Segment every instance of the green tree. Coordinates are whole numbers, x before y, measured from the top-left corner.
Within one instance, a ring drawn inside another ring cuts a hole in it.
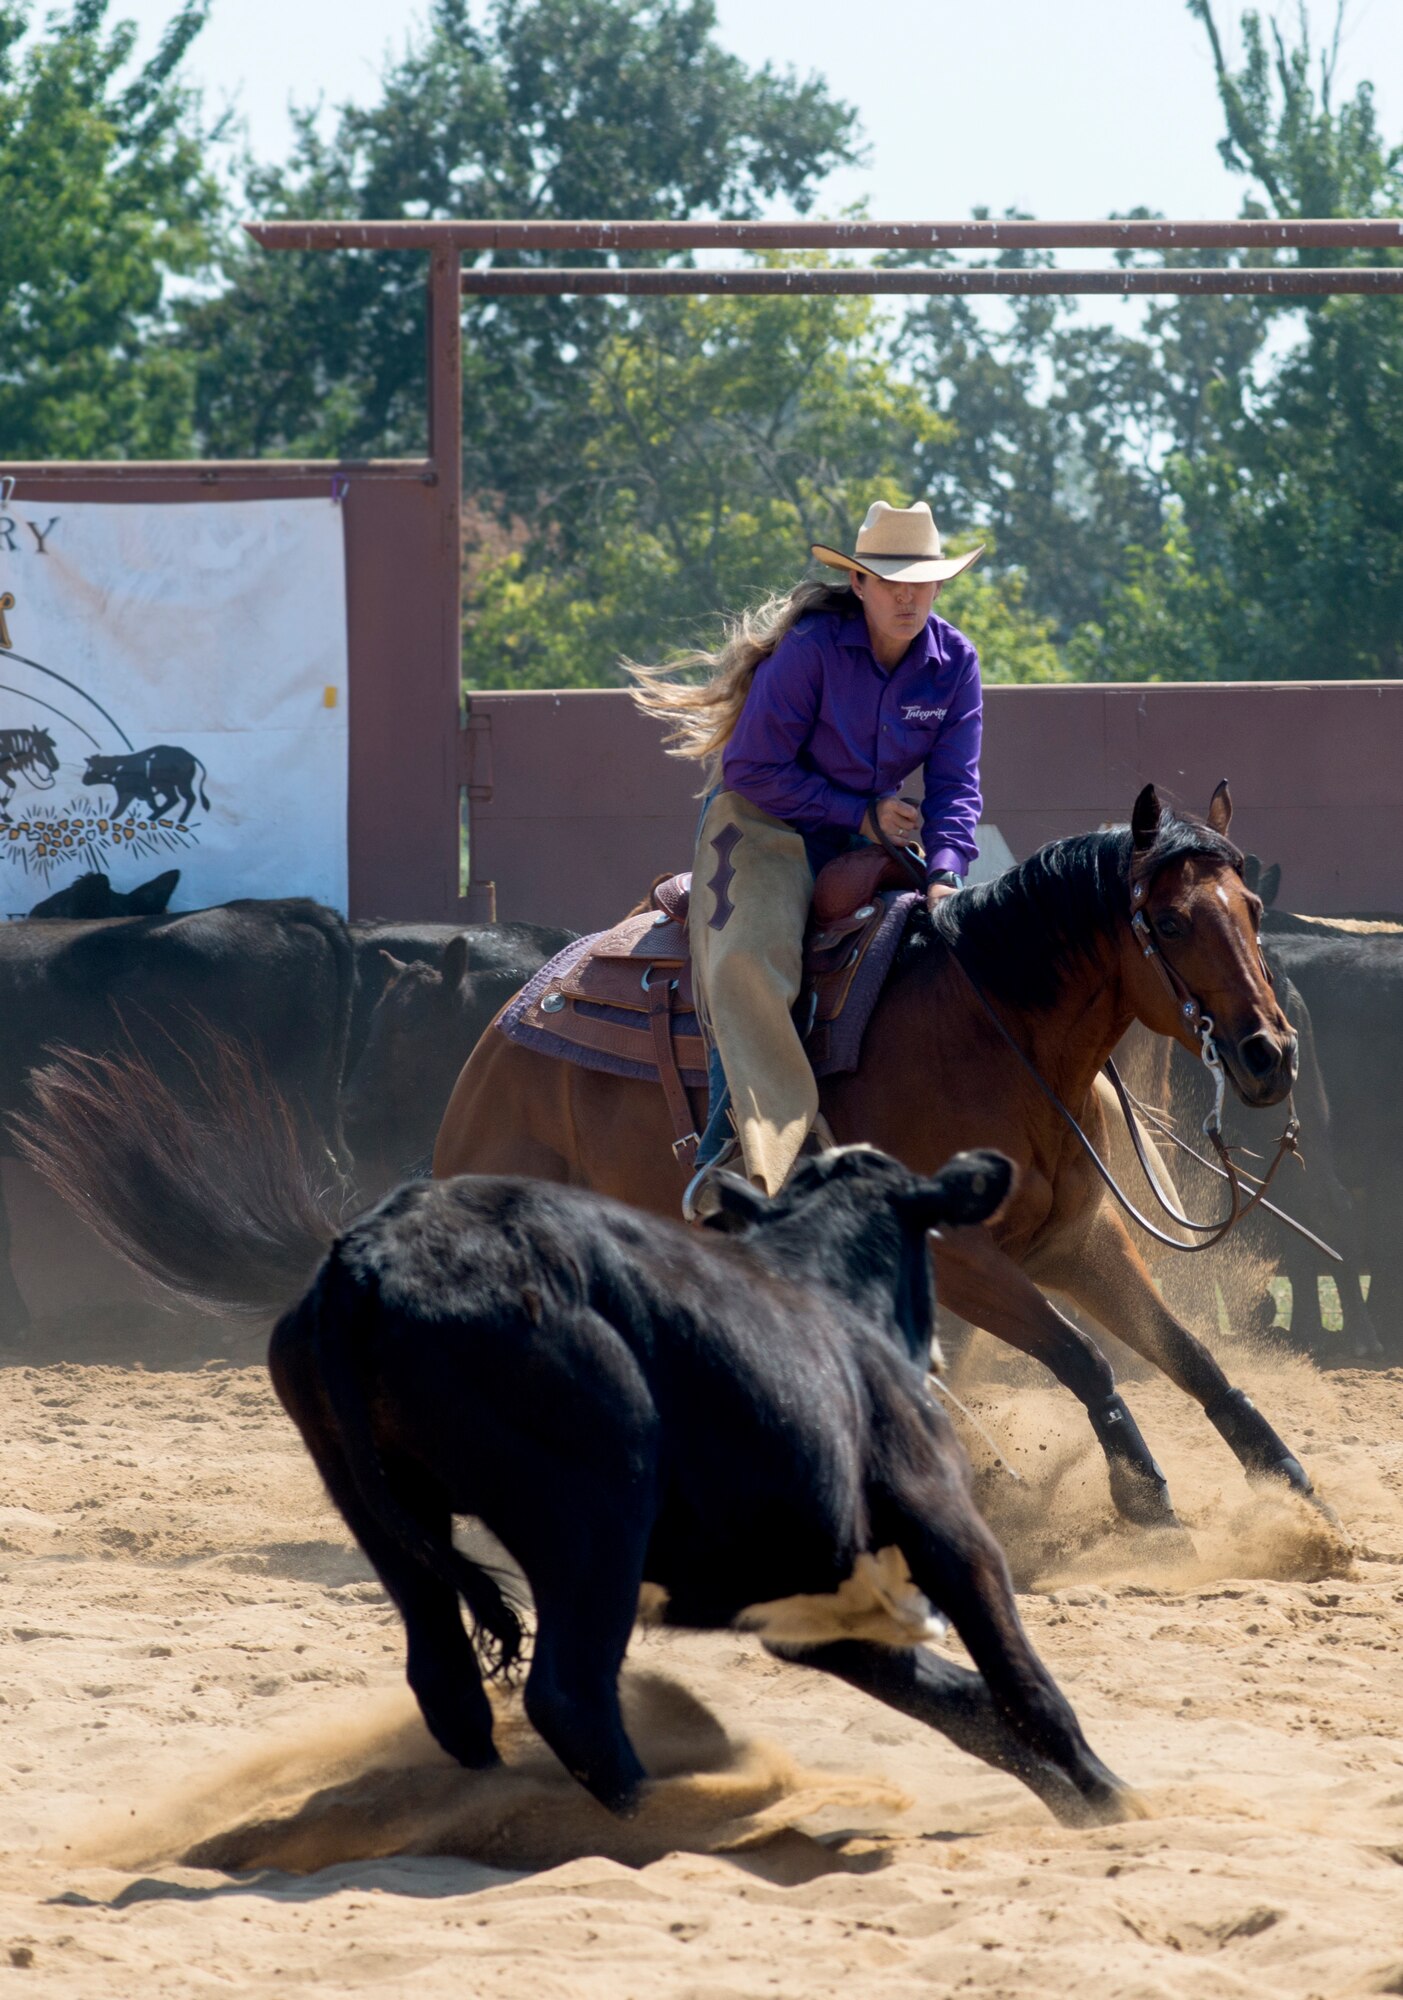
[[[291,161],[250,173],[248,203],[256,214],[382,218],[748,215],[781,197],[805,208],[826,171],[853,156],[854,115],[815,81],[746,66],[717,43],[713,0],[491,0],[481,26],[467,0],[434,0],[426,28],[387,75],[379,104],[343,110],[328,138],[310,113],[300,120]],[[424,442],[423,257],[271,255],[233,241],[223,292],[189,311],[190,337],[201,354],[200,426],[214,453],[420,451]],[[465,340],[468,488],[492,496],[501,516],[530,518],[572,461],[587,402],[589,360],[629,316],[609,301],[499,300],[470,307]]]
[[[201,273],[208,261],[219,192],[207,166],[197,101],[178,76],[183,55],[205,20],[207,0],[185,0],[167,27],[154,58],[132,71],[133,26],[106,26],[107,0],[76,0],[27,42],[28,0],[0,0],[0,378],[0,441],[7,456],[42,458],[180,455],[191,447],[195,361],[169,340],[169,280]]]
[[[589,365],[588,433],[531,541],[477,550],[465,625],[465,673],[472,685],[563,685],[613,682],[621,654],[650,660],[716,636],[716,614],[788,585],[803,570],[810,541],[844,542],[875,496],[906,504],[912,463],[949,436],[949,425],[892,366],[872,300],[830,297],[688,299],[661,303],[603,345]],[[1058,671],[1049,628],[1026,609],[1020,575],[963,579],[951,614],[984,646],[994,678],[1052,678]]]
[[[1206,370],[1196,405],[1197,428],[1181,423],[1164,471],[1172,501],[1159,536],[1143,540],[1072,649],[1081,670],[1108,676],[1259,678],[1397,675],[1403,668],[1403,316],[1397,299],[1338,296],[1289,307],[1238,302],[1239,351]],[[1291,41],[1278,23],[1251,10],[1242,16],[1243,58],[1237,70],[1228,63],[1211,0],[1187,0],[1210,42],[1226,124],[1221,156],[1251,184],[1243,212],[1293,217],[1403,214],[1403,150],[1382,140],[1369,84],[1337,104],[1334,82],[1346,6],[1341,0],[1330,41],[1315,50],[1303,16]],[[1203,327],[1202,301],[1160,317],[1158,329],[1164,352],[1177,329]],[[1285,318],[1294,336],[1279,359],[1262,366],[1261,338]],[[1286,261],[1343,263],[1357,253],[1313,250],[1285,253]]]

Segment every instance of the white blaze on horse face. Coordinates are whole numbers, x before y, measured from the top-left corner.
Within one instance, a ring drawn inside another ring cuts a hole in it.
[[[914,1584],[905,1558],[895,1546],[859,1555],[850,1576],[832,1593],[794,1596],[749,1606],[734,1621],[739,1629],[759,1632],[767,1642],[805,1646],[849,1639],[907,1649],[943,1635],[948,1623]]]

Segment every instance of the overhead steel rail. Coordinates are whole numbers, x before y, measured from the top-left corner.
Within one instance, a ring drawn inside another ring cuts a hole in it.
[[[1403,219],[1325,219],[1188,222],[1155,220],[1045,222],[1012,220],[902,222],[644,221],[262,221],[245,224],[252,238],[268,250],[417,250],[433,252],[440,269],[458,264],[457,288],[463,296],[888,295],[1253,295],[1273,297],[1403,294],[1403,265],[1275,265],[1098,269],[761,265],[725,269],[460,265],[464,254],[542,252],[674,252],[721,248],[752,251],[961,249],[1001,252],[1037,249],[1182,250],[1403,250]]]
[[[453,249],[459,252],[561,250],[647,251],[711,249],[1021,249],[1044,248],[1159,249],[1291,248],[1403,248],[1403,219],[1298,219],[1243,219],[1235,221],[1106,220],[1056,222],[1023,220],[915,221],[698,221],[676,222],[617,220],[544,221],[472,220],[359,222],[280,219],[245,223],[249,234],[266,249],[282,250],[369,249]]]

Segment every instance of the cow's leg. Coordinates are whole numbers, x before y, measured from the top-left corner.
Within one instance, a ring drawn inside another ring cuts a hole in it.
[[[893,1709],[941,1733],[963,1751],[1023,1782],[1063,1823],[1080,1824],[1098,1815],[1061,1767],[1035,1751],[1005,1717],[980,1673],[961,1667],[926,1647],[901,1650],[857,1640],[803,1648],[767,1642],[767,1650],[786,1661],[829,1673]],[[1110,1811],[1101,1817],[1127,1816]]]
[[[30,1324],[30,1314],[14,1275],[11,1257],[11,1228],[3,1182],[0,1178],[0,1340],[8,1341],[23,1332]]]
[[[452,1584],[405,1552],[404,1548],[384,1535],[377,1522],[335,1491],[333,1496],[400,1613],[406,1634],[406,1676],[429,1730],[441,1747],[465,1768],[486,1769],[500,1761],[493,1743],[492,1716],[475,1651],[464,1626],[458,1594]],[[418,1510],[426,1536],[443,1550],[445,1562],[452,1562],[451,1518],[445,1509],[431,1521]]]
[[[936,1727],[974,1754],[1021,1779],[1068,1825],[1110,1823],[1139,1813],[1134,1796],[1091,1750],[1069,1703],[1035,1652],[1021,1624],[1003,1554],[970,1498],[962,1454],[951,1437],[921,1471],[903,1470],[872,1501],[874,1540],[899,1546],[919,1589],[951,1619],[979,1671],[972,1676],[925,1650],[881,1656],[882,1649],[847,1642],[806,1650],[802,1661],[837,1674],[887,1703]],[[937,1446],[948,1425],[936,1416]]]
[[[525,1564],[536,1606],[537,1626],[524,1700],[529,1720],[568,1771],[608,1809],[624,1815],[635,1808],[646,1773],[625,1731],[619,1697],[619,1677],[636,1614],[643,1569],[644,1538],[626,1510],[612,1510],[612,1527],[599,1510],[587,1509],[584,1521],[574,1513],[546,1563]]]
[[[1198,1403],[1250,1476],[1278,1480],[1304,1496],[1314,1499],[1314,1489],[1302,1465],[1243,1392],[1232,1385],[1214,1356],[1165,1308],[1120,1220],[1103,1207],[1061,1269],[1050,1265],[1045,1275],[1101,1323],[1157,1367]]]
[[[1123,1518],[1139,1526],[1183,1534],[1164,1476],[1118,1390],[1111,1365],[1092,1340],[1054,1307],[1034,1284],[997,1246],[985,1228],[968,1228],[943,1231],[936,1252],[939,1295],[942,1305],[1040,1362],[1083,1403],[1106,1458],[1112,1501]]]

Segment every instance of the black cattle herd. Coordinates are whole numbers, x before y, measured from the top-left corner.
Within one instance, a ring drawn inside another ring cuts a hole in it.
[[[585,1191],[512,1180],[424,1181],[437,1126],[457,1072],[500,1007],[571,933],[522,923],[468,928],[352,921],[308,900],[244,901],[172,915],[173,871],[124,894],[90,875],[0,930],[0,1133],[36,1113],[30,1078],[59,1047],[96,1066],[135,1056],[174,1093],[204,1088],[232,1043],[255,1065],[225,1078],[231,1091],[256,1078],[355,1193],[342,1212],[377,1203],[339,1236],[319,1218],[294,1255],[326,1253],[310,1291],[278,1321],[269,1355],[275,1386],[329,1489],[404,1619],[410,1684],[437,1741],[469,1768],[496,1760],[483,1673],[511,1672],[522,1652],[525,1590],[536,1620],[524,1699],[529,1718],[569,1771],[611,1810],[632,1810],[646,1778],[619,1714],[617,1677],[642,1598],[666,1624],[754,1629],[777,1656],[839,1676],[1020,1779],[1069,1824],[1118,1819],[1139,1808],[1099,1759],[1021,1627],[1002,1555],[971,1499],[969,1465],[927,1378],[936,1325],[928,1232],[979,1227],[1001,1206],[1012,1170],[997,1154],[963,1154],[930,1181],[863,1147],[820,1155],[771,1200],[728,1175],[708,1183],[702,1228],[660,1222]],[[1297,1096],[1309,1168],[1282,1203],[1337,1248],[1342,1327],[1328,1332],[1319,1309],[1319,1254],[1281,1232],[1257,1243],[1291,1281],[1290,1340],[1321,1361],[1403,1357],[1403,1248],[1397,1227],[1403,1110],[1390,1082],[1403,1055],[1403,921],[1293,917],[1268,909],[1263,948],[1303,1049]],[[479,1518],[511,1554],[520,1576],[507,1579],[454,1548],[456,1515]],[[20,1341],[30,1319],[9,1263],[9,1227],[0,1198],[0,1346]],[[977,1669],[960,1668],[924,1643],[951,1622]],[[1196,1077],[1173,1064],[1166,1095],[1192,1116]]]

